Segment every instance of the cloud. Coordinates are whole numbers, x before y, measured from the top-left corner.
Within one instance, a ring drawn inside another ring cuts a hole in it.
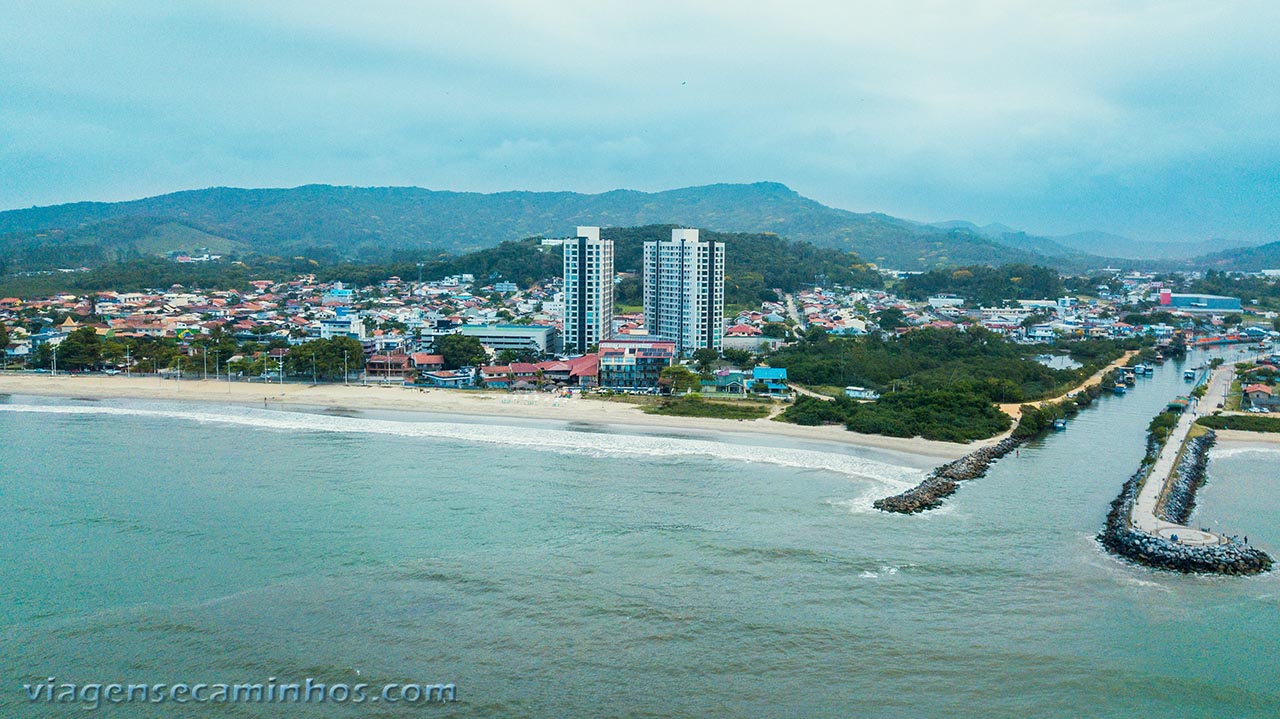
[[[961,217],[1059,233],[1095,227],[1142,237],[1275,239],[1280,51],[1269,36],[1280,15],[1273,3],[907,2],[886,3],[525,3],[179,3],[123,10],[76,3],[21,3],[7,13],[0,41],[0,208],[85,199],[117,199],[207,185],[408,184],[459,190],[665,188],[721,181],[778,180],[831,205],[930,219]]]

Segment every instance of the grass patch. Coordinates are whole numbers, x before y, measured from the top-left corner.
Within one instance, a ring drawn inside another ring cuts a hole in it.
[[[1261,415],[1210,415],[1198,419],[1196,424],[1213,429],[1220,429],[1270,433],[1280,432],[1280,417]]]
[[[834,398],[844,396],[844,388],[832,385],[800,385],[810,391]]]
[[[666,398],[644,408],[644,412],[657,415],[749,420],[764,418],[770,413],[769,405],[756,402],[746,402],[742,401],[726,402],[710,401],[693,396],[683,396],[672,398]]]

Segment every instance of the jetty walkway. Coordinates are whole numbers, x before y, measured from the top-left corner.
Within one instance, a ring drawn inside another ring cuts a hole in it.
[[[1188,546],[1208,546],[1224,544],[1230,540],[1220,535],[1164,520],[1160,516],[1160,503],[1174,476],[1176,464],[1198,415],[1199,400],[1193,400],[1193,404],[1185,410],[1170,434],[1150,472],[1140,488],[1130,514],[1130,526],[1140,531]],[[1234,370],[1225,365],[1215,370],[1211,370],[1204,402],[1210,404],[1223,395],[1231,380]]]

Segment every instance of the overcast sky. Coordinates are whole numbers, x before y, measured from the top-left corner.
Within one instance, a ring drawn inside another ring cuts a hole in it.
[[[459,191],[661,189],[720,182],[777,181],[829,205],[930,221],[963,218],[1054,234],[1097,228],[1145,239],[1280,240],[1280,2],[910,2],[471,2],[107,2],[9,1],[0,22],[0,210],[81,200],[120,200],[207,186],[278,187],[305,184],[410,185]]]

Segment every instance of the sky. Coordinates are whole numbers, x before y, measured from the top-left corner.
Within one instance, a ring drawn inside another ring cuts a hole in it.
[[[286,187],[315,183],[367,186],[404,185],[459,191],[665,189],[723,182],[777,181],[830,206],[929,221],[997,222],[1044,235],[1097,229],[1148,240],[1280,240],[1280,2],[1009,1],[1005,0],[852,2],[424,2],[350,1],[80,2],[9,0],[0,23],[0,210],[85,200],[115,201],[210,186]]]

